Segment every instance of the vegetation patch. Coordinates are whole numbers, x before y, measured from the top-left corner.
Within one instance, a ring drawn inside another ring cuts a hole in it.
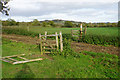
[[[118,78],[118,63],[117,65],[118,60],[118,56],[109,54],[89,52],[78,53],[74,52],[75,51],[70,48],[70,40],[64,39],[64,50],[63,52],[57,51],[52,51],[55,53],[48,55],[54,59],[52,60],[47,59],[47,58],[42,61],[33,62],[24,64],[12,65],[8,63],[4,62],[2,64],[3,78]],[[13,55],[23,53],[27,53],[25,54],[31,53],[31,55],[34,54],[40,54],[39,48],[37,45],[33,45],[27,44],[20,42],[13,42],[9,40],[5,39],[3,39],[3,56]]]

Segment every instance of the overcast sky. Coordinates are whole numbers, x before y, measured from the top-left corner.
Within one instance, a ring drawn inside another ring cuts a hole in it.
[[[9,16],[2,15],[2,20],[7,20],[5,19],[11,18],[17,21],[33,21],[33,19],[37,19],[41,21],[44,20],[50,20],[57,19],[70,20],[86,22],[117,22],[118,20],[118,1],[120,0],[12,0],[9,2],[9,6],[11,9],[9,13],[11,15]]]

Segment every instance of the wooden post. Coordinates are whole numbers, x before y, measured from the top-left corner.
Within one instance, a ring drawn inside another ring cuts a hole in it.
[[[59,33],[60,37],[60,45],[61,53],[63,51],[63,47],[62,36],[62,32]]]
[[[59,48],[58,39],[58,35],[56,31],[55,36],[56,34],[56,41],[57,51]]]
[[[27,28],[27,31],[29,31],[29,25]]]
[[[47,38],[47,31],[45,31],[45,41]]]
[[[42,41],[41,34],[39,34],[40,44],[41,55],[43,55],[42,46]]]
[[[45,39],[44,39],[46,42],[47,38],[47,31],[45,31]],[[42,44],[44,44],[44,48],[43,52],[45,52],[45,42]]]
[[[82,38],[82,25],[81,23],[80,30],[80,38]]]

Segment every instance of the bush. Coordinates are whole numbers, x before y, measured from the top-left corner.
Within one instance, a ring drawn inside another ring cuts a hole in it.
[[[38,34],[33,32],[31,32],[21,28],[16,28],[12,27],[14,28],[10,27],[3,27],[2,32],[3,33],[9,34],[13,34],[22,35],[34,37],[39,35]]]

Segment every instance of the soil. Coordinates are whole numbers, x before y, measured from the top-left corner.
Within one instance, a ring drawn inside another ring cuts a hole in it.
[[[72,41],[71,46],[76,52],[80,52],[87,51],[101,53],[105,53],[114,54],[118,55],[119,53],[119,51],[118,51],[120,48],[112,46],[109,46],[105,47],[107,46],[96,45],[90,44],[79,42],[80,43],[74,42],[73,43]]]
[[[107,46],[96,45],[90,44],[79,42],[80,43],[76,42],[72,42],[71,45],[71,49],[72,47],[74,51],[75,50],[77,52],[89,51],[93,52],[97,52],[101,53],[99,52],[105,53],[114,54],[118,55],[119,53],[119,51],[118,51],[120,48],[113,46],[109,46],[105,47]],[[39,43],[39,39],[36,37],[34,38],[29,36],[25,36],[12,34],[2,34],[2,37],[5,38],[9,39],[13,41],[19,42],[23,42],[29,44],[38,44]],[[48,40],[48,41],[52,42],[49,40]],[[53,41],[52,43],[54,43]]]

